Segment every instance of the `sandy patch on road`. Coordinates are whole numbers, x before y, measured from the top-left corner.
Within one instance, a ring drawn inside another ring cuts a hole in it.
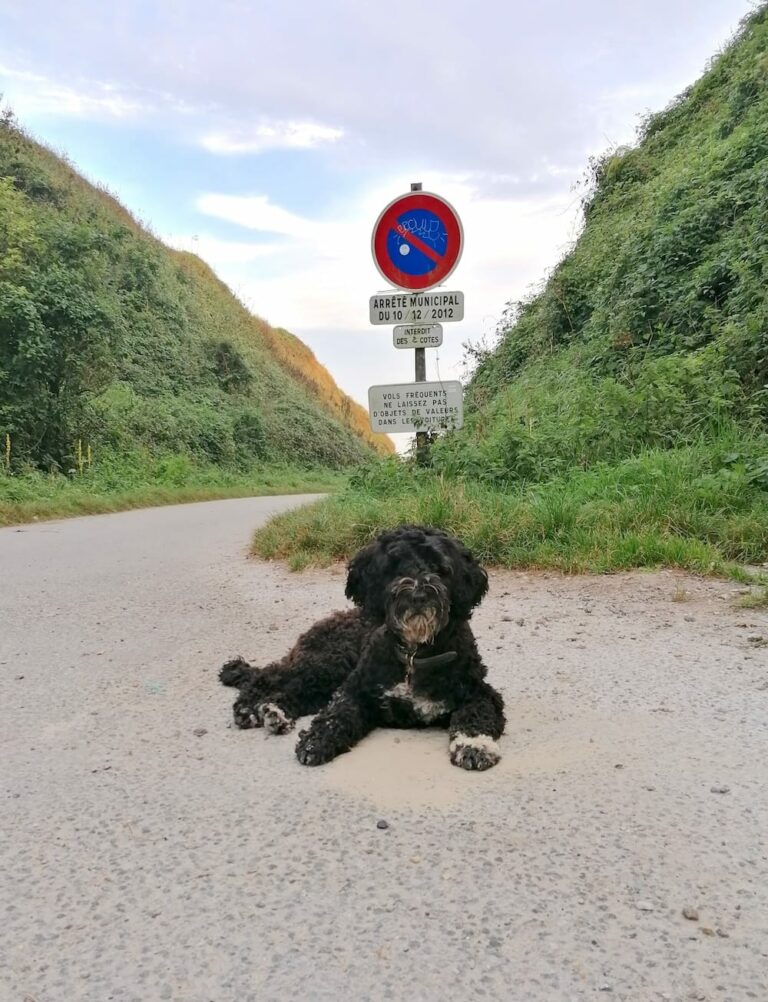
[[[380,807],[445,807],[476,791],[478,787],[487,787],[493,772],[471,775],[450,765],[447,754],[447,732],[430,729],[426,731],[379,730],[370,735],[351,753],[342,756],[322,770],[324,781],[329,787],[354,797],[366,799]]]
[[[447,754],[448,739],[445,731],[434,729],[419,731],[378,730],[369,736],[352,753],[341,756],[320,772],[327,787],[357,798],[363,798],[382,808],[427,807],[448,807],[468,797],[484,794],[515,782],[517,778],[538,773],[553,774],[566,767],[572,770],[585,761],[609,752],[611,745],[627,728],[596,714],[584,714],[578,721],[546,722],[535,705],[522,704],[508,708],[507,734],[501,739],[502,760],[494,769],[481,773],[473,773],[451,766]],[[526,740],[514,740],[509,734],[526,734]],[[634,726],[643,726],[640,719]]]

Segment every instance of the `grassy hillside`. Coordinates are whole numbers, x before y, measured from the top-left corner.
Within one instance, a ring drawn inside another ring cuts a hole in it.
[[[148,465],[169,454],[205,468],[242,469],[289,459],[298,466],[347,467],[378,451],[392,452],[390,439],[370,434],[366,412],[343,394],[309,350],[288,332],[273,329],[250,313],[196,256],[171,250],[143,229],[113,197],[87,183],[66,163],[26,136],[7,113],[0,121],[0,445],[9,447],[2,457],[10,469],[82,470],[86,458],[145,456]]]
[[[512,305],[498,347],[481,362],[469,388],[470,416],[465,431],[440,449],[440,468],[469,472],[496,482],[545,478],[601,460],[617,461],[646,447],[668,447],[691,443],[716,432],[726,422],[765,427],[768,416],[768,14],[764,7],[745,24],[739,36],[703,77],[666,110],[647,119],[635,148],[612,151],[593,163],[584,205],[585,227],[574,249],[552,274],[541,293],[524,303]]]
[[[405,516],[435,522],[461,532],[486,558],[509,564],[601,569],[662,562],[707,569],[731,560],[758,562],[768,560],[768,10],[764,5],[744,23],[741,32],[699,80],[667,109],[645,120],[634,148],[614,150],[592,163],[584,188],[584,227],[578,242],[535,295],[507,309],[495,349],[482,354],[467,391],[466,427],[435,444],[431,471],[369,469],[342,498],[277,523],[256,537],[259,552],[325,559],[353,549],[377,529]]]

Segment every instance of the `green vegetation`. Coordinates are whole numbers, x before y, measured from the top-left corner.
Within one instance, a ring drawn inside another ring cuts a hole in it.
[[[325,492],[341,488],[346,480],[345,474],[324,468],[298,468],[277,464],[254,466],[247,470],[227,469],[193,460],[182,454],[159,456],[136,455],[105,458],[91,467],[67,475],[33,470],[12,475],[0,471],[0,526],[51,518],[110,512],[132,508],[242,496]]]
[[[425,521],[458,532],[485,560],[512,566],[555,567],[570,571],[667,565],[722,572],[732,561],[758,563],[768,560],[768,8],[764,5],[745,22],[738,36],[701,79],[666,110],[645,120],[635,148],[614,150],[592,163],[583,189],[584,229],[577,243],[536,295],[508,307],[493,350],[469,349],[478,365],[467,389],[465,428],[435,442],[428,471],[391,460],[365,468],[338,497],[279,519],[256,535],[256,552],[289,557],[295,565],[345,556],[380,529],[405,520]]]
[[[0,441],[6,473],[20,478],[18,490],[49,482],[33,473],[81,469],[83,455],[96,455],[102,483],[114,480],[114,492],[126,492],[134,481],[114,479],[113,472],[143,464],[147,488],[169,489],[164,480],[148,482],[170,454],[201,470],[220,471],[216,491],[247,483],[250,470],[290,461],[297,467],[343,469],[393,447],[387,438],[370,434],[366,412],[343,394],[309,350],[288,332],[271,327],[248,312],[202,261],[190,254],[172,251],[146,231],[109,194],[88,184],[62,160],[26,136],[8,112],[0,115]]]
[[[407,467],[395,460],[373,465],[354,476],[348,489],[317,504],[281,515],[256,533],[253,550],[261,556],[290,558],[293,567],[345,558],[383,529],[402,522],[420,522],[441,526],[460,536],[483,561],[509,566],[597,572],[641,566],[668,565],[709,573],[722,571],[732,562],[756,563],[768,554],[768,495],[749,453],[735,455],[733,432],[715,443],[704,442],[674,450],[653,450],[615,464],[597,462],[588,470],[576,470],[542,484],[529,484],[506,490]],[[767,441],[748,442],[757,455]]]

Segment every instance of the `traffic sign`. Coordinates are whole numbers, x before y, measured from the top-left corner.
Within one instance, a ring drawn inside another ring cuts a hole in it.
[[[445,199],[428,192],[414,191],[394,199],[382,212],[374,225],[372,237],[372,251],[375,264],[382,276],[393,285],[408,290],[426,290],[444,282],[457,266],[462,252],[463,232],[461,221],[453,208]]]
[[[368,390],[370,422],[373,431],[388,433],[413,432],[460,428],[463,423],[463,408],[462,385],[458,380],[441,382],[422,382],[372,386]]]
[[[441,324],[428,324],[430,325],[415,326],[399,325],[394,327],[393,334],[393,343],[395,348],[402,349],[407,349],[437,347],[443,343],[443,329]]]
[[[432,323],[439,322],[456,322],[464,319],[464,295],[462,291],[441,291],[418,293],[396,293],[378,294],[371,297],[369,303],[369,322],[374,325]]]

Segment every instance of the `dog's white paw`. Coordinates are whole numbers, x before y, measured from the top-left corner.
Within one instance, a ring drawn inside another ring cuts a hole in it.
[[[256,711],[261,720],[264,727],[269,733],[277,735],[288,733],[295,725],[295,720],[291,718],[275,703],[262,703],[257,707]]]
[[[497,742],[488,735],[469,736],[459,732],[452,739],[449,746],[450,760],[456,766],[469,770],[483,771],[493,767],[498,763],[501,757]]]
[[[234,724],[240,729],[246,729],[257,728],[263,726],[263,720],[260,712],[261,708],[253,705],[249,702],[241,697],[235,701],[233,708]]]

